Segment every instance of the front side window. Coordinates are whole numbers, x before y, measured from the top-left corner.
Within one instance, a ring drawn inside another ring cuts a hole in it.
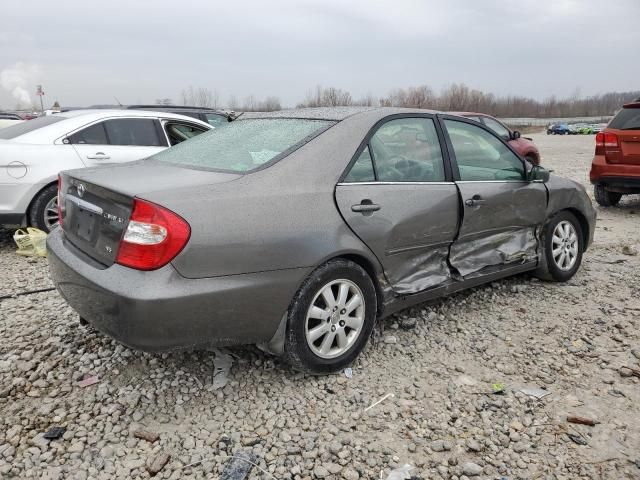
[[[227,123],[229,123],[226,117],[222,115],[210,113],[206,113],[205,116],[209,124],[215,127],[221,126]]]
[[[401,118],[386,122],[379,128],[371,138],[369,144],[376,169],[379,181],[406,182],[437,182],[445,180],[444,163],[439,141],[433,120],[429,118]]]
[[[154,119],[136,118],[124,118],[120,119],[112,119],[104,122],[107,135],[110,145],[133,146],[163,146],[167,142],[162,142],[158,133]]]
[[[100,122],[83,129],[66,138],[72,144],[106,145],[109,144],[104,126],[104,122]]]
[[[487,117],[483,117],[483,120],[486,126],[496,133],[499,136],[506,140],[510,140],[510,133],[508,129],[494,119]]]
[[[460,179],[464,181],[518,180],[524,180],[525,176],[524,164],[521,159],[492,134],[477,126],[459,121],[445,120],[444,122],[452,144],[460,175]]]
[[[183,166],[241,173],[246,173],[257,169],[268,163],[277,161],[321,133],[335,123],[331,121],[281,118],[235,120],[222,128],[215,128],[188,141],[154,155],[153,159]]]
[[[206,130],[199,126],[197,127],[193,125],[169,122],[165,126],[165,130],[169,139],[170,145],[177,145],[177,144],[194,137],[206,131]]]

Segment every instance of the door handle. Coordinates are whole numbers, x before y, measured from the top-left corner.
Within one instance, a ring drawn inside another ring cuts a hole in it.
[[[87,159],[91,159],[102,160],[110,159],[110,156],[109,156],[102,152],[96,152],[95,154],[91,155],[87,155]]]
[[[485,201],[480,195],[476,194],[472,198],[465,200],[465,205],[472,207],[480,205],[485,203]]]
[[[381,209],[381,206],[377,204],[374,204],[371,200],[365,199],[361,201],[361,203],[356,205],[352,205],[351,210],[355,212],[361,213],[365,215],[370,214]]]

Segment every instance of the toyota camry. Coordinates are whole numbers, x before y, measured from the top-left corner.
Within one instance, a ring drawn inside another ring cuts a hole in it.
[[[50,270],[58,290],[84,321],[130,347],[148,351],[205,348],[209,346],[252,343],[287,359],[297,369],[313,372],[331,372],[350,364],[365,346],[376,321],[406,307],[527,270],[551,281],[566,281],[575,274],[594,234],[595,212],[583,187],[527,162],[507,142],[485,126],[462,117],[430,111],[389,108],[296,109],[266,114],[246,114],[223,128],[210,131],[146,159],[127,164],[67,171],[59,175],[59,226],[48,237]]]

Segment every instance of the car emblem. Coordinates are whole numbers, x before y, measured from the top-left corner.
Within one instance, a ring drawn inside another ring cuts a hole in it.
[[[80,197],[82,198],[83,197],[86,190],[85,186],[83,184],[79,184],[78,186],[77,184],[77,192],[79,196]]]

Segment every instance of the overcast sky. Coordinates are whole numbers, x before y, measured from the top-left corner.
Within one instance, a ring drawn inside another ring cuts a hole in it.
[[[156,98],[169,97],[178,102],[181,90],[190,85],[217,90],[223,103],[232,95],[278,96],[284,105],[295,105],[314,85],[333,86],[349,90],[355,99],[368,93],[384,96],[393,88],[428,84],[437,91],[456,81],[500,95],[519,94],[539,98],[572,95],[578,88],[583,96],[610,91],[626,91],[640,88],[640,64],[637,51],[640,44],[640,0],[548,0],[387,0],[255,0],[251,1],[183,0],[122,0],[94,1],[80,0],[15,2],[2,1],[0,20],[0,106],[11,108],[27,93],[33,100],[36,84],[43,84],[48,106],[56,99],[63,105],[85,105],[114,102],[115,96],[123,103],[154,102]]]

